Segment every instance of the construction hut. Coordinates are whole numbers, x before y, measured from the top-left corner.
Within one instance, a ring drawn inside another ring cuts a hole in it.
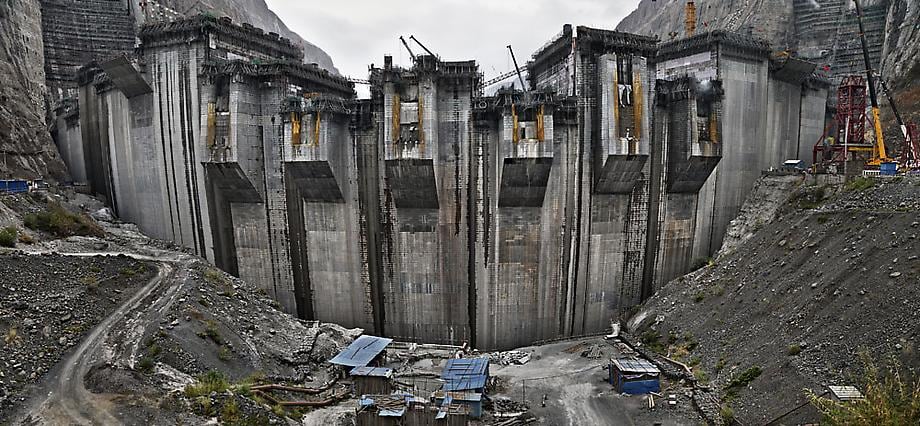
[[[345,349],[328,362],[345,367],[354,367],[377,366],[380,364],[384,356],[386,347],[392,342],[392,339],[366,335],[360,336]]]
[[[356,418],[356,426],[388,426],[392,425],[409,426],[468,426],[468,407],[448,402],[436,405],[425,399],[417,397],[411,394],[389,394],[387,395],[365,395],[359,401],[359,406]]]
[[[660,370],[653,364],[645,359],[631,358],[622,358],[620,359],[612,359],[609,368],[609,380],[617,392],[635,395],[640,394],[646,394],[660,391]]]
[[[365,367],[355,367],[349,372],[354,384],[355,395],[361,395],[388,394],[392,391],[390,380],[393,374],[393,370],[388,368],[364,366]]]
[[[441,374],[444,384],[441,390],[435,393],[435,401],[441,403],[449,398],[456,403],[468,406],[470,410],[470,416],[477,418],[482,414],[482,400],[489,374],[489,358],[454,359],[448,360]]]

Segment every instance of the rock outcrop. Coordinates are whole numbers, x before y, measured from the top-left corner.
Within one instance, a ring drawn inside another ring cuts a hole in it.
[[[316,63],[322,68],[338,74],[330,56],[317,46],[305,40],[298,34],[290,30],[280,18],[269,8],[264,0],[161,0],[162,4],[186,16],[193,15],[197,13],[211,13],[218,16],[227,16],[239,23],[248,23],[267,32],[274,32],[290,39],[295,45],[303,46],[305,63]]]
[[[697,31],[724,30],[754,35],[769,40],[776,50],[786,50],[822,65],[828,65],[830,73],[835,76],[863,72],[862,53],[858,39],[852,0],[697,0]],[[920,0],[861,0],[865,15],[866,29],[870,44],[870,55],[884,77],[895,92],[899,107],[907,116],[915,118],[920,111],[920,90],[916,84],[920,79],[920,25]],[[641,0],[637,8],[617,25],[618,30],[647,35],[655,35],[664,40],[684,36],[685,0]]]
[[[39,1],[35,0],[0,0],[0,178],[18,178],[33,179],[43,177],[60,180],[66,178],[67,171],[53,143],[45,123],[43,51]]]

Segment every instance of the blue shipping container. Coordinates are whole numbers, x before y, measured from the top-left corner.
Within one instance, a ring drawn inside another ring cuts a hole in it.
[[[892,176],[896,175],[897,169],[897,163],[893,162],[886,162],[880,164],[880,175]]]
[[[7,193],[24,193],[28,192],[28,182],[24,180],[0,180],[0,192]]]

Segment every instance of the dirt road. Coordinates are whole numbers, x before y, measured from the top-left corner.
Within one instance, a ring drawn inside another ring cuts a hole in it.
[[[175,272],[175,266],[171,263],[159,262],[157,275],[146,285],[89,333],[83,341],[63,363],[61,369],[48,377],[45,382],[46,397],[36,399],[21,419],[22,424],[99,424],[106,425],[119,423],[109,411],[110,403],[105,396],[89,393],[84,384],[84,377],[89,370],[101,357],[107,340],[117,326],[123,325],[128,316],[136,316],[139,312],[148,311],[159,301],[170,298],[176,291],[163,291],[163,286]],[[147,298],[152,295],[156,298],[153,304]],[[87,256],[85,252],[74,256]]]

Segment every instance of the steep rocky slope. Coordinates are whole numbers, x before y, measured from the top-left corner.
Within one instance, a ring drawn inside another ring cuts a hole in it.
[[[710,265],[671,282],[641,308],[629,323],[629,329],[649,346],[696,366],[697,376],[724,396],[743,424],[764,424],[806,401],[805,388],[823,393],[827,385],[860,384],[860,350],[882,364],[891,356],[900,357],[905,364],[916,367],[920,362],[916,354],[920,330],[916,325],[920,317],[920,178],[881,182],[868,189],[846,188],[837,196],[834,187],[804,184],[794,192],[773,221],[753,226],[760,229]]]
[[[228,16],[236,22],[247,22],[268,32],[274,32],[292,40],[294,44],[303,46],[305,63],[316,63],[321,67],[337,74],[338,70],[336,69],[330,56],[317,46],[305,40],[299,35],[290,30],[284,22],[270,9],[264,0],[161,0],[162,4],[184,15],[193,15],[200,12],[212,13],[219,16]]]
[[[66,169],[53,143],[45,123],[43,52],[39,2],[35,0],[11,0],[0,2],[0,178],[14,177],[31,179],[42,177],[61,179],[66,178]]]

